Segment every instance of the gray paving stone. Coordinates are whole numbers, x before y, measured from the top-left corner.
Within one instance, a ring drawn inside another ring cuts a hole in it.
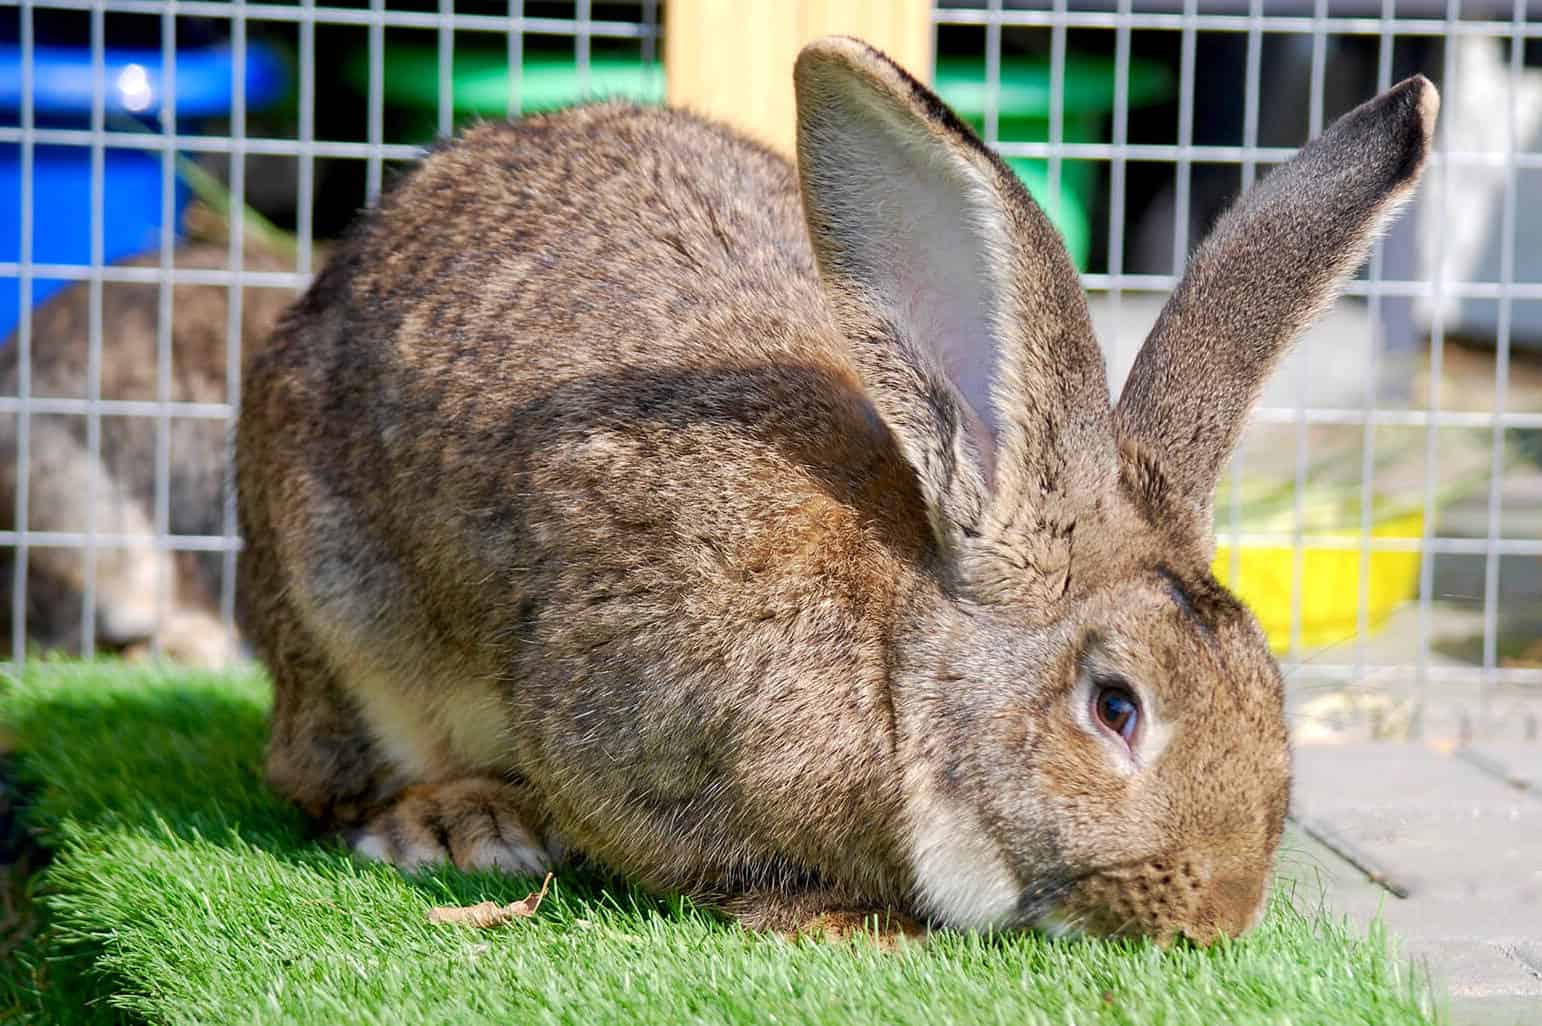
[[[1480,900],[1463,900],[1442,894],[1403,899],[1385,904],[1383,917],[1390,927],[1412,940],[1441,939],[1468,941],[1488,941],[1513,946],[1531,942],[1542,933],[1542,905],[1495,898]]]
[[[1542,743],[1512,742],[1492,742],[1473,747],[1470,751],[1482,767],[1502,776],[1508,782],[1542,796]]]
[[[1503,997],[1508,998],[1529,998],[1539,1003],[1537,1008],[1542,1011],[1542,980],[1501,944],[1488,942],[1434,941],[1411,941],[1399,948],[1405,956],[1426,967],[1435,980],[1450,997],[1459,999]]]
[[[1494,943],[1510,948],[1535,942],[1539,933],[1538,914],[1542,906],[1517,907],[1517,903],[1502,899],[1472,901],[1425,895],[1411,898],[1399,898],[1381,889],[1328,884],[1326,896],[1320,899],[1309,885],[1301,888],[1296,907],[1309,911],[1320,908],[1334,915],[1345,916],[1362,925],[1378,918],[1400,939],[1410,945],[1425,945],[1449,941],[1467,944]]]
[[[1400,894],[1441,896],[1455,900],[1510,902],[1514,908],[1504,919],[1508,936],[1511,921],[1542,910],[1542,802],[1468,761],[1418,746],[1372,744],[1299,750],[1295,807],[1302,825]]]
[[[1367,909],[1373,914],[1377,905],[1391,897],[1386,890],[1369,880],[1364,872],[1291,822],[1282,841],[1277,866],[1277,877],[1290,885],[1294,903],[1299,910],[1309,913],[1324,911],[1348,913],[1350,902],[1357,909]]]
[[[1510,746],[1487,746],[1478,758],[1453,756],[1417,745],[1378,744],[1298,748],[1294,813],[1303,828],[1291,834],[1282,853],[1282,875],[1293,879],[1315,906],[1363,925],[1380,917],[1407,956],[1427,966],[1451,1022],[1463,1026],[1542,1026],[1542,799],[1512,782],[1513,766],[1535,767],[1542,751],[1513,751]],[[1368,871],[1407,893],[1401,898],[1366,877]]]
[[[1510,949],[1510,954],[1522,963],[1542,983],[1542,941],[1534,941],[1521,942]]]
[[[1534,809],[1509,807],[1496,809],[1435,807],[1423,812],[1367,809],[1342,810],[1323,818],[1306,817],[1303,821],[1309,829],[1329,827],[1320,834],[1331,843],[1338,841],[1344,854],[1374,870],[1392,890],[1406,896],[1428,896],[1470,901],[1487,899],[1506,900],[1542,911],[1542,802]]]
[[[1493,996],[1477,998],[1449,998],[1439,1006],[1444,1010],[1444,1018],[1440,1021],[1450,1023],[1454,1026],[1537,1026],[1542,1020],[1542,1013],[1537,1000],[1529,997],[1506,997]]]
[[[1427,807],[1431,802],[1480,800],[1510,803],[1516,800],[1513,790],[1472,764],[1416,743],[1371,742],[1358,744],[1306,746],[1297,749],[1295,764],[1295,798],[1300,809],[1317,815],[1339,808]]]

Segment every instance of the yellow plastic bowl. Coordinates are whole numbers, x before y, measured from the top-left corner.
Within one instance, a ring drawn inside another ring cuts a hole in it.
[[[1354,637],[1358,627],[1358,606],[1361,590],[1361,553],[1358,546],[1342,549],[1314,546],[1313,542],[1336,536],[1358,541],[1358,530],[1306,536],[1302,553],[1300,642],[1305,649],[1332,645]],[[1253,610],[1276,653],[1286,651],[1290,642],[1294,556],[1292,547],[1241,547],[1236,580],[1231,579],[1231,549],[1219,543],[1212,569],[1217,579],[1227,584]],[[1378,628],[1398,606],[1416,596],[1421,554],[1417,551],[1372,551],[1369,556],[1367,628]],[[1422,538],[1425,518],[1421,511],[1384,519],[1372,526],[1373,538]]]

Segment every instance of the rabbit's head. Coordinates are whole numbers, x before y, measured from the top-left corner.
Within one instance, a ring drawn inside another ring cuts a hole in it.
[[[906,747],[910,855],[919,905],[939,923],[1209,939],[1246,930],[1260,916],[1289,801],[1290,759],[1281,679],[1255,618],[1212,577],[1211,493],[1267,376],[1291,342],[1362,261],[1379,226],[1413,188],[1429,148],[1439,97],[1427,79],[1414,77],[1349,113],[1240,199],[1199,248],[1139,356],[1117,406],[1110,405],[1107,377],[1079,282],[1057,233],[1009,169],[927,90],[875,50],[848,38],[811,43],[797,61],[798,163],[806,216],[828,304],[854,355],[868,395],[912,467],[933,543],[923,586],[894,640],[898,730]]]

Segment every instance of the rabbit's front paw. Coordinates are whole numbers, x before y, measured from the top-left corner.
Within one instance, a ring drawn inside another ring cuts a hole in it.
[[[526,826],[516,806],[513,788],[498,780],[472,779],[407,788],[390,807],[372,818],[351,838],[354,849],[365,857],[389,862],[406,872],[447,862],[464,871],[493,870],[516,875],[540,876],[551,868],[553,859],[534,834]]]

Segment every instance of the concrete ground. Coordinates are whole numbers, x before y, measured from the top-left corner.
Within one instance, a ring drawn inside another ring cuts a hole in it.
[[[1372,742],[1298,747],[1293,835],[1287,840],[1283,873],[1296,881],[1298,903],[1349,918],[1362,928],[1379,916],[1399,942],[1400,950],[1432,975],[1436,1006],[1457,1026],[1534,1026],[1542,1022],[1542,743],[1498,742],[1455,749],[1430,744]]]

